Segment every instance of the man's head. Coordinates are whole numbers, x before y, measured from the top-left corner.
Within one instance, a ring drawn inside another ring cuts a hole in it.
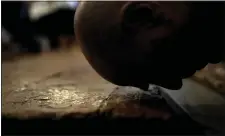
[[[214,17],[216,13],[221,13],[215,8],[220,8],[220,5],[211,5],[211,3],[171,2],[138,2],[81,2],[77,9],[75,19],[76,24],[75,28],[77,38],[81,46],[83,52],[89,62],[96,71],[104,78],[117,85],[133,86],[145,89],[149,83],[155,84],[170,89],[179,89],[182,85],[182,79],[190,76],[194,74],[196,70],[203,68],[210,60],[207,56],[213,43],[219,44],[220,40],[218,26],[211,26],[217,23],[210,20],[219,21],[218,17]],[[218,59],[212,59],[212,61],[218,61]]]

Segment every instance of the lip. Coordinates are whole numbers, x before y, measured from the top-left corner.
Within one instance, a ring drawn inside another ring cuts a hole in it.
[[[181,77],[183,78],[187,78],[193,76],[191,75],[195,74],[196,70],[192,70],[187,72],[186,73],[185,71]]]
[[[158,83],[155,83],[155,84],[163,87],[169,89],[173,90],[177,90],[181,89],[181,88],[183,84],[182,83],[182,79],[181,78],[179,79],[174,79],[167,81],[169,80],[162,81]]]

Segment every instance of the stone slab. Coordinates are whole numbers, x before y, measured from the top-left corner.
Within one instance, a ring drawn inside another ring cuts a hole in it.
[[[35,56],[23,56],[15,60],[3,62],[2,67],[2,114],[5,119],[4,130],[11,134],[25,133],[32,132],[36,134],[47,131],[58,133],[66,124],[68,132],[72,132],[76,127],[76,132],[83,133],[89,133],[82,131],[85,128],[91,132],[97,131],[99,133],[103,133],[104,128],[108,132],[116,132],[118,133],[122,131],[127,134],[132,132],[135,133],[158,133],[162,134],[169,133],[198,134],[203,133],[203,128],[189,118],[186,114],[178,115],[173,111],[164,99],[157,99],[153,98],[148,94],[136,88],[124,87],[118,87],[106,81],[102,78],[92,69],[83,56],[79,48],[75,48],[68,51],[60,52],[45,53]],[[49,124],[46,127],[39,124]],[[51,119],[61,119],[56,121]],[[126,130],[124,126],[129,126]],[[186,125],[179,125],[183,123]]]

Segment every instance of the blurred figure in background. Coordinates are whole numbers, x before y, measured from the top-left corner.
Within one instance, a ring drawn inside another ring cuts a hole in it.
[[[78,2],[56,1],[57,2],[50,1],[52,2],[47,2],[41,1],[43,2],[32,2],[32,3],[29,9],[29,15],[34,24],[35,27],[38,33],[43,36],[48,38],[49,40],[50,48],[54,50],[54,49],[58,49],[61,43],[60,42],[60,38],[67,37],[67,38],[71,37],[75,39],[73,25],[74,27],[74,16],[76,8]],[[69,43],[63,43],[66,44],[71,44]]]
[[[2,4],[2,27],[8,32],[11,37],[11,41],[15,43],[19,44],[19,52],[26,52],[37,53],[48,50],[52,50],[57,49],[61,46],[59,41],[60,37],[71,37],[75,38],[74,31],[73,27],[75,10],[78,2],[62,1],[50,2],[46,1],[38,2],[13,1],[3,1]]]
[[[12,40],[20,45],[19,50],[22,52],[28,52],[37,53],[41,51],[40,47],[41,47],[37,40],[35,38],[36,35],[34,27],[33,27],[28,15],[27,5],[25,2],[19,1],[15,1],[13,2],[9,1],[6,1],[2,2],[2,25],[7,32],[10,33],[11,37],[11,41]]]

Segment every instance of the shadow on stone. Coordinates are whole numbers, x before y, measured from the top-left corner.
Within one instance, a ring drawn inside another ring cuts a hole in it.
[[[81,119],[69,117],[66,117],[59,120],[54,120],[51,118],[46,118],[44,117],[37,119],[21,120],[13,118],[3,117],[2,120],[2,129],[3,134],[17,134],[15,135],[24,134],[66,134],[203,134],[204,130],[201,126],[189,119],[185,117],[175,117],[165,121],[157,119],[133,118],[111,118],[106,116],[100,115],[102,116],[90,117],[86,117]]]

